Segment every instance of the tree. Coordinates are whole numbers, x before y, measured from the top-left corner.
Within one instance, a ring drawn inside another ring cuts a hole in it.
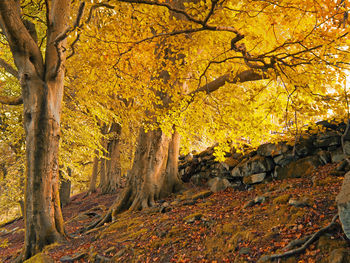
[[[66,38],[71,29],[68,25],[69,21],[70,1],[66,0],[60,1],[46,1],[46,16],[47,36],[45,54],[41,52],[37,37],[35,25],[22,17],[20,4],[19,0],[0,1],[0,25],[10,47],[15,64],[18,70],[18,76],[22,90],[22,95],[18,102],[23,100],[24,112],[24,126],[26,138],[26,176],[25,199],[25,239],[23,251],[19,260],[27,259],[43,249],[45,245],[64,239],[65,233],[59,198],[59,173],[58,151],[60,134],[60,120],[63,92],[65,55],[63,51],[66,45]]]
[[[139,39],[131,43],[118,35],[117,41],[115,32],[119,26],[125,26],[124,22],[107,23],[107,27],[115,29],[113,34],[105,31],[89,35],[101,45],[115,46],[115,56],[111,50],[106,56],[105,63],[111,61],[116,74],[115,83],[135,88],[132,95],[138,88],[134,80],[138,80],[139,72],[146,73],[142,79],[149,79],[149,86],[142,85],[139,94],[153,94],[145,106],[156,121],[141,131],[128,185],[106,216],[98,224],[111,220],[112,216],[128,208],[138,209],[150,206],[168,188],[166,170],[169,138],[155,128],[159,127],[168,132],[176,125],[176,130],[183,134],[190,132],[181,128],[199,127],[220,136],[221,141],[227,140],[228,133],[231,140],[257,143],[272,130],[281,131],[283,127],[277,127],[283,120],[296,126],[293,132],[297,133],[299,120],[291,122],[290,119],[298,113],[309,112],[313,117],[320,113],[320,109],[312,108],[311,104],[317,96],[325,98],[330,95],[326,88],[331,86],[340,91],[338,84],[344,76],[343,70],[347,67],[348,59],[346,42],[348,38],[347,28],[339,27],[339,21],[343,22],[345,17],[344,12],[336,3],[325,1],[316,5],[311,1],[291,1],[287,3],[276,3],[265,1],[242,1],[238,3],[231,1],[185,2],[164,3],[153,1],[121,0],[114,7],[116,17],[120,13],[116,10],[129,10],[120,2],[139,4],[134,6],[132,20],[144,32],[133,30],[131,35]],[[199,119],[202,115],[198,114],[209,107],[213,108],[212,112],[218,116],[215,126],[210,128]],[[254,128],[247,128],[247,121],[265,122],[265,118],[271,122],[271,116],[276,119],[274,125],[269,124],[269,129],[259,128],[264,132],[259,136]],[[276,97],[263,105],[253,97],[265,90],[276,90],[269,97]],[[248,104],[240,108],[235,104],[237,119],[229,116],[233,109],[232,105],[234,93],[242,95],[235,103]],[[121,97],[130,98],[129,89],[115,89]],[[171,102],[165,108],[161,93],[171,98]],[[154,54],[165,41],[168,43],[161,49],[163,56],[158,57]],[[229,134],[227,129],[232,122],[238,129]],[[159,77],[161,72],[168,72],[167,81],[162,81]],[[225,109],[219,105],[225,101],[232,104]],[[175,57],[175,63],[169,63],[169,52]],[[184,116],[194,121],[183,124]],[[256,82],[254,90],[245,84]],[[147,65],[148,72],[142,66],[134,67],[132,65]],[[212,104],[207,106],[199,103],[204,101]],[[241,112],[244,108],[254,112]],[[292,105],[292,111],[284,111]],[[163,17],[156,20],[158,14]],[[333,75],[325,75],[331,71]],[[180,83],[187,85],[185,89]],[[141,89],[149,89],[148,93]],[[125,18],[128,11],[123,13]],[[149,54],[146,50],[153,50]],[[156,65],[151,63],[157,61]]]

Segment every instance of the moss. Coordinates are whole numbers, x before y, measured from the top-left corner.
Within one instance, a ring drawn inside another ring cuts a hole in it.
[[[222,226],[222,233],[231,234],[236,230],[237,230],[237,225],[234,223],[227,223],[223,225]]]
[[[278,207],[277,211],[273,212],[273,211],[270,212],[274,213],[274,217],[276,220],[276,224],[277,222],[280,224],[287,224],[289,223],[291,218],[290,217],[291,213],[290,211],[294,208],[289,205],[285,204],[281,205],[279,206],[281,207]]]
[[[212,200],[208,200],[204,202],[202,202],[197,204],[198,207],[203,208],[208,207],[214,205],[214,202]]]
[[[237,231],[228,242],[230,244],[234,246],[232,247],[236,247],[242,242],[251,242],[255,240],[256,235],[250,231],[250,229],[243,231]]]
[[[44,247],[43,252],[45,253],[49,252],[49,251],[54,249],[59,246],[63,245],[62,244],[55,242],[55,243],[48,245]]]
[[[296,213],[292,213],[291,220],[289,220],[293,223],[294,223],[299,219],[303,217],[306,213],[306,211],[299,209],[298,210]]]
[[[192,201],[193,200],[203,199],[209,197],[213,192],[209,190],[205,190],[207,191],[203,191],[193,195],[192,197]]]
[[[315,183],[317,186],[323,186],[334,185],[334,184],[339,182],[339,180],[343,180],[341,178],[333,177],[327,177],[327,178],[319,180],[316,180]]]
[[[195,213],[191,214],[187,216],[184,218],[182,219],[186,222],[187,221],[193,220],[191,219],[197,220],[201,219],[203,216],[203,214],[201,213]]]
[[[215,236],[211,237],[206,238],[205,243],[205,245],[207,249],[207,253],[209,254],[216,253],[221,247],[221,249],[223,248],[225,244],[224,245],[224,240],[219,238],[219,239]]]
[[[167,236],[169,237],[173,237],[180,236],[182,233],[183,232],[181,228],[176,226],[173,226],[168,232]]]
[[[51,258],[47,255],[43,253],[38,253],[40,254],[37,254],[29,259],[23,262],[26,263],[52,263],[54,262],[52,258]]]
[[[134,229],[142,227],[143,220],[142,222],[141,219],[131,216],[130,213],[125,213],[121,215],[121,216],[118,220],[114,222],[100,233],[96,238],[102,238],[106,237],[106,236],[116,232],[121,233],[123,233],[123,236],[128,236],[128,234],[134,232],[135,232],[139,231]]]
[[[285,194],[280,196],[279,196],[273,200],[273,204],[284,204],[288,203],[289,200],[291,196],[290,194]]]
[[[193,190],[191,189],[186,191],[185,191],[180,195],[178,196],[178,200],[182,201],[186,200],[191,199],[193,194]]]
[[[330,252],[335,249],[347,247],[347,241],[343,240],[335,239],[331,239],[331,237],[327,235],[324,235],[319,238],[317,246],[320,250],[322,250],[326,252]]]

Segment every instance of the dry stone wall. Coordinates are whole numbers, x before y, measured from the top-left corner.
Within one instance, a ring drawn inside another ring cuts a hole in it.
[[[273,143],[268,143],[264,144],[244,155],[236,153],[235,149],[228,153],[224,162],[216,162],[214,154],[214,146],[209,148],[198,154],[190,154],[186,156],[181,156],[179,162],[179,173],[183,181],[187,182],[190,181],[194,184],[201,185],[211,179],[217,177],[224,178],[233,184],[240,185],[240,184],[249,185],[259,183],[272,178],[278,179],[309,176],[316,167],[333,162],[339,162],[343,161],[345,157],[341,145],[341,137],[346,127],[344,123],[337,125],[331,124],[326,121],[318,122],[318,127],[325,131],[314,134],[311,131],[301,136],[293,147],[285,142]],[[350,142],[346,141],[344,150],[350,153]],[[348,168],[343,165],[342,170]]]

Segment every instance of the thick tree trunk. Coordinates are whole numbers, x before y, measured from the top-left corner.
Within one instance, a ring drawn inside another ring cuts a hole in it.
[[[26,135],[27,178],[25,190],[25,229],[24,258],[28,258],[42,250],[44,246],[63,239],[65,233],[63,219],[61,211],[59,193],[58,152],[59,143],[61,102],[63,91],[63,77],[53,82],[51,81],[46,83],[38,79],[34,81],[28,80],[27,85],[23,85],[23,93],[28,95],[24,97],[24,119]]]
[[[60,205],[59,192],[58,153],[60,133],[60,120],[62,99],[63,95],[64,73],[63,65],[65,61],[65,57],[62,51],[65,47],[67,24],[69,20],[70,0],[53,0],[47,2],[47,7],[51,9],[47,11],[47,40],[45,61],[38,45],[35,25],[28,21],[22,20],[19,0],[2,0],[0,4],[0,25],[9,43],[18,72],[21,86],[24,109],[24,126],[26,137],[26,151],[27,167],[26,172],[24,220],[25,224],[25,238],[23,252],[17,260],[21,261],[29,258],[42,250],[44,246],[64,239],[65,233],[63,219]]]
[[[129,174],[127,185],[121,194],[117,199],[103,219],[94,223],[89,228],[99,226],[110,221],[119,213],[128,209],[135,210],[143,209],[154,205],[156,200],[167,196],[171,193],[175,192],[181,189],[182,185],[181,181],[178,176],[178,170],[179,136],[176,132],[169,138],[159,129],[147,132],[141,128],[132,168]]]

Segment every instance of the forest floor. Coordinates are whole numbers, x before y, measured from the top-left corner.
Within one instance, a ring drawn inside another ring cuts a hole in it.
[[[83,193],[72,197],[70,204],[63,209],[66,226],[70,238],[66,243],[50,245],[43,251],[57,262],[73,262],[72,258],[76,258],[75,262],[106,262],[110,258],[114,262],[256,262],[261,256],[283,252],[285,247],[292,241],[314,233],[329,224],[337,212],[335,199],[344,177],[331,175],[336,164],[329,164],[317,169],[310,178],[298,178],[272,181],[254,186],[248,190],[230,188],[217,193],[210,193],[207,188],[187,185],[185,190],[157,203],[157,206],[144,211],[128,212],[122,213],[114,222],[88,232],[80,233],[81,229],[85,227],[106,211],[118,194],[101,195],[97,193],[87,196]],[[332,258],[337,257],[333,251],[350,250],[350,243],[344,236],[340,227],[335,227],[331,232],[324,235],[303,253],[275,262],[332,262]],[[23,220],[19,219],[10,224],[0,227],[0,262],[11,262],[20,251],[24,239]]]

